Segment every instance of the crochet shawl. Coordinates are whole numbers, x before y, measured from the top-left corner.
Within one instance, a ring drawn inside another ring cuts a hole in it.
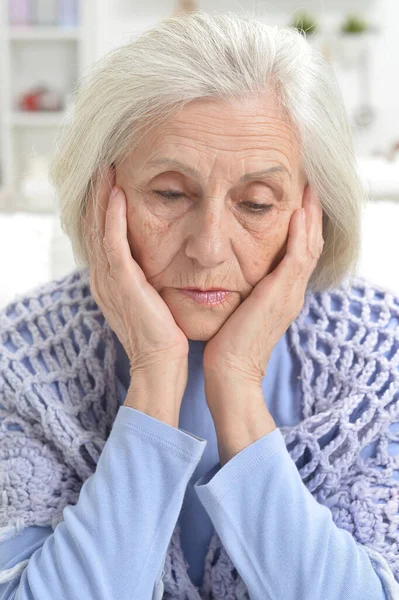
[[[392,471],[399,468],[399,456],[389,456],[387,446],[390,441],[399,441],[389,427],[399,419],[399,297],[356,276],[327,292],[306,292],[302,311],[287,331],[287,340],[294,358],[299,361],[302,392],[301,421],[294,426],[280,427],[288,451],[296,465],[304,484],[318,502],[328,507],[337,526],[347,530],[365,550],[382,581],[388,598],[398,598],[399,566],[399,481],[392,478]],[[115,373],[116,349],[113,333],[90,293],[89,272],[87,268],[41,285],[24,295],[20,294],[0,312],[0,542],[33,525],[55,527],[62,519],[65,505],[77,503],[83,482],[93,473],[120,406]],[[198,589],[190,580],[180,541],[180,527],[177,521],[166,555],[163,573],[163,600],[205,600],[250,599],[246,588],[215,530],[206,556],[202,586]],[[27,560],[1,573],[3,581],[11,580],[26,567]],[[369,444],[374,446],[373,456],[362,459],[359,452]],[[51,385],[57,385],[62,403]],[[44,360],[46,371],[38,359]]]

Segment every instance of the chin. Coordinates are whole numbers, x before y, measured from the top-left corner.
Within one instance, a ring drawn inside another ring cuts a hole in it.
[[[192,318],[181,318],[177,315],[173,315],[177,324],[184,333],[188,339],[196,341],[209,341],[219,330],[224,323],[210,323],[209,319],[199,318],[196,321]]]
[[[201,341],[206,342],[210,340],[218,331],[214,331],[210,332],[200,327],[199,328],[191,327],[188,328],[180,327],[185,334],[188,339],[194,341]]]

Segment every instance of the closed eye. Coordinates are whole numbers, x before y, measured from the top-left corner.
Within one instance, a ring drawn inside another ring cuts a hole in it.
[[[248,202],[242,203],[247,209],[250,212],[255,213],[264,213],[271,210],[274,205],[261,204]],[[154,192],[159,195],[169,200],[173,201],[173,200],[185,197],[185,195],[181,193],[177,192],[165,191],[159,191],[155,190]]]

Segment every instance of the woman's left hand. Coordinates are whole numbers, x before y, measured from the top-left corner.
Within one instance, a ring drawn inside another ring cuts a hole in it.
[[[238,386],[245,389],[257,387],[261,389],[262,383],[273,348],[303,308],[307,284],[323,249],[324,241],[322,235],[322,207],[315,194],[307,184],[302,204],[306,214],[306,222],[302,222],[301,209],[297,209],[291,216],[286,253],[284,257],[275,269],[264,277],[254,288],[251,293],[229,318],[214,337],[207,342],[204,350],[203,363],[205,380],[228,382],[228,386]],[[207,402],[220,402],[220,396],[211,394]]]

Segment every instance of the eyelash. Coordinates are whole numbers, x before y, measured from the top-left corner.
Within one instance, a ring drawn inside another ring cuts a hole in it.
[[[269,211],[273,208],[273,205],[260,204],[250,203],[243,203],[247,205],[246,206],[250,205],[257,208],[248,208],[248,211],[254,213],[265,213]],[[173,192],[154,191],[155,193],[166,199],[171,200],[177,199],[184,196],[184,194]]]

